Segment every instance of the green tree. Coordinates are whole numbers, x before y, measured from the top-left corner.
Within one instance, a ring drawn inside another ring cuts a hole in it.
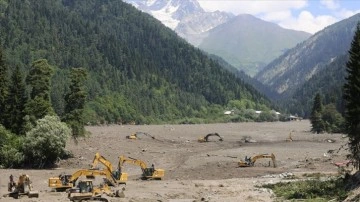
[[[34,125],[37,120],[42,118],[46,115],[51,115],[55,113],[51,105],[50,98],[50,83],[53,72],[53,70],[50,66],[45,59],[41,59],[32,63],[32,65],[28,76],[26,80],[27,84],[31,86],[30,100],[26,103],[26,112],[30,118],[30,122]]]
[[[5,129],[1,124],[0,126],[0,165],[5,167],[8,168],[13,168],[18,167],[22,165],[24,159],[24,155],[21,151],[21,147],[23,138],[11,133],[10,131]]]
[[[310,119],[312,126],[312,127],[311,131],[318,134],[322,132],[324,132],[325,128],[324,123],[322,119],[322,115],[323,107],[320,94],[318,93],[317,93],[314,99],[313,107],[312,110]]]
[[[67,139],[71,136],[71,131],[68,126],[64,123],[60,121],[59,117],[55,116],[48,116],[48,115],[43,118],[38,120],[35,127],[26,134],[23,145],[23,149],[25,156],[25,163],[32,167],[36,167],[41,168],[52,165],[56,162],[56,160],[62,157],[66,154],[65,148]]]
[[[4,117],[6,105],[6,101],[8,92],[8,68],[6,64],[5,63],[3,55],[3,51],[0,47],[0,115],[1,113],[0,120],[0,124],[4,124]]]
[[[360,101],[359,103],[360,97],[360,24],[358,24],[349,52],[350,57],[346,65],[347,76],[346,77],[346,81],[344,85],[344,90],[343,95],[345,102],[345,130],[349,138],[348,146],[349,144],[350,153],[349,158],[352,159],[356,168],[359,169],[360,165]]]
[[[24,78],[20,69],[17,65],[11,77],[11,81],[9,88],[9,95],[6,102],[7,103],[6,114],[6,120],[4,121],[7,128],[14,133],[19,135],[20,134],[25,134],[24,127],[25,108],[26,100],[26,89],[24,81]]]
[[[322,119],[325,125],[325,128],[326,132],[333,133],[338,133],[343,132],[344,119],[341,114],[337,111],[335,104],[329,104],[325,106],[322,115]]]
[[[72,134],[74,138],[85,135],[85,130],[84,125],[85,125],[83,116],[84,110],[87,94],[85,87],[85,82],[87,78],[87,71],[83,68],[74,68],[71,70],[70,77],[71,83],[69,92],[65,96],[65,116],[64,121],[69,125],[72,130]]]

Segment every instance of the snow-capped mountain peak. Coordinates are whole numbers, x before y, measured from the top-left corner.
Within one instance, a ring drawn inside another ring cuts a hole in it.
[[[148,13],[155,17],[165,25],[170,28],[177,32],[177,33],[195,46],[199,44],[203,37],[203,33],[225,22],[234,15],[228,13],[216,11],[217,12],[206,12],[200,5],[197,0],[123,0],[135,6],[138,9]]]
[[[152,15],[159,20],[164,24],[170,28],[174,30],[185,16],[191,15],[195,13],[204,12],[204,11],[196,0],[124,0],[137,8]]]

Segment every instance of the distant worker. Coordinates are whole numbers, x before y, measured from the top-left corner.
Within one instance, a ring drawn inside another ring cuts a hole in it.
[[[17,186],[16,185],[15,181],[14,183],[13,175],[11,175],[10,174],[9,179],[8,191],[11,192],[13,191],[13,187]]]

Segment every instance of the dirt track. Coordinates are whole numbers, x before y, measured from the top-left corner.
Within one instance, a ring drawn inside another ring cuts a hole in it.
[[[347,139],[340,134],[322,134],[318,135],[310,133],[310,123],[306,120],[294,122],[259,123],[242,123],[191,125],[146,125],[142,126],[122,125],[117,125],[97,127],[86,127],[92,134],[90,138],[82,139],[76,144],[70,140],[67,148],[74,153],[75,158],[59,162],[59,168],[51,170],[16,170],[6,169],[0,170],[0,195],[6,194],[8,177],[11,173],[16,177],[23,172],[30,175],[35,189],[40,191],[40,199],[29,199],[25,197],[21,199],[3,198],[0,201],[69,201],[64,193],[51,192],[47,185],[47,178],[64,173],[71,173],[81,168],[89,168],[95,153],[98,152],[112,162],[116,166],[119,154],[143,160],[150,166],[153,162],[156,168],[165,168],[165,178],[161,181],[142,181],[137,179],[141,173],[141,168],[131,165],[125,165],[123,172],[129,173],[129,180],[126,186],[125,198],[110,198],[110,201],[182,201],[272,201],[273,194],[268,190],[255,187],[263,183],[271,183],[284,180],[280,174],[291,173],[300,176],[304,173],[324,172],[329,173],[337,173],[337,168],[331,163],[345,160],[346,151],[343,149],[337,150],[347,143]],[[255,167],[247,168],[239,168],[236,163],[246,157],[265,153],[274,153],[276,157],[277,168],[269,167],[269,159],[260,159],[255,163]],[[215,136],[210,138],[211,142],[203,143],[196,142],[199,137],[217,131],[225,140],[220,142]],[[155,137],[142,136],[137,140],[129,140],[124,137],[136,132],[147,132]],[[252,143],[246,143],[243,137],[249,137],[256,141]],[[291,143],[286,141],[291,131],[293,140]]]

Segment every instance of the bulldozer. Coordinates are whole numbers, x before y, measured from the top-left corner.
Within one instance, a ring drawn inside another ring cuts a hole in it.
[[[107,196],[114,197],[125,197],[124,192],[125,188],[123,188],[121,192],[119,190],[114,193],[107,184],[103,184],[98,187],[95,187],[92,180],[82,180],[78,182],[77,186],[69,189],[68,192],[68,198],[69,200],[74,202],[91,201],[99,201],[108,202],[107,198],[103,197],[103,194],[106,194]]]
[[[140,135],[141,136],[147,136],[153,138],[151,139],[155,139],[155,137],[147,133],[143,132],[136,132],[136,133],[129,135],[131,136],[126,136],[127,139],[134,139],[132,140],[137,139],[138,139]]]
[[[10,176],[10,180],[8,184],[8,189],[9,193],[2,196],[7,197],[12,197],[16,199],[21,198],[19,197],[27,195],[30,198],[38,198],[39,196],[39,192],[33,190],[32,183],[28,175],[24,174],[21,174],[19,177],[18,181],[16,184],[15,182],[12,175]]]
[[[119,158],[119,167],[121,170],[124,164],[125,163],[129,163],[131,164],[140,166],[142,173],[141,179],[145,180],[148,179],[155,179],[160,180],[164,177],[165,171],[162,169],[155,169],[154,165],[153,163],[151,167],[148,167],[144,161],[136,159],[130,157],[126,157],[121,155]]]
[[[219,137],[219,141],[223,141],[223,138],[217,133],[210,133],[206,135],[207,136],[201,137],[198,139],[198,142],[209,142],[209,137],[214,136],[215,136]]]
[[[238,163],[239,167],[250,167],[254,166],[254,165],[256,161],[256,160],[264,158],[271,158],[273,163],[273,166],[275,169],[276,165],[275,155],[273,153],[271,154],[261,154],[253,156],[248,158],[249,157],[245,157],[245,160],[244,161],[240,160]]]
[[[105,166],[106,170],[108,170],[116,180],[117,184],[126,184],[126,182],[128,178],[128,174],[126,173],[121,172],[121,168],[119,167],[118,166],[117,170],[114,170],[112,165],[110,161],[109,161],[103,156],[99,154],[101,153],[96,153],[94,157],[91,169],[97,169],[97,166],[99,162]]]

